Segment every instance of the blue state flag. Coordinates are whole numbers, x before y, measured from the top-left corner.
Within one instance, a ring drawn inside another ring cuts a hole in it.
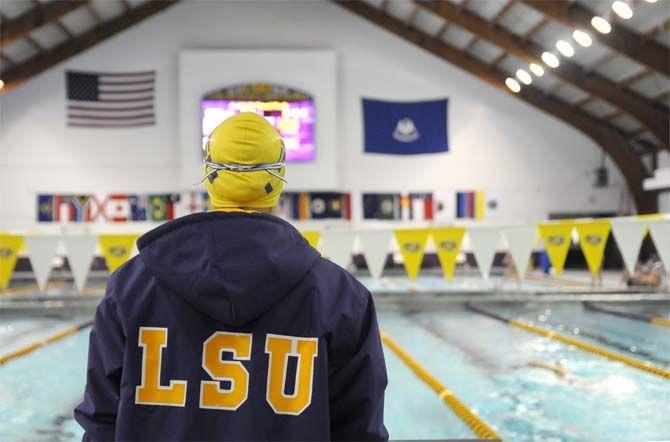
[[[444,152],[448,151],[447,112],[448,99],[413,102],[396,102],[367,99],[363,99],[364,133],[364,152],[403,155]]]

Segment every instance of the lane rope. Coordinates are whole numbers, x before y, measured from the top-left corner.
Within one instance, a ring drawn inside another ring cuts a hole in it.
[[[44,346],[57,341],[73,334],[83,329],[92,325],[93,321],[91,320],[68,328],[42,340],[28,345],[15,351],[0,357],[0,366],[12,360],[28,354]]]
[[[630,366],[657,376],[670,380],[670,371],[661,368],[650,363],[642,362],[636,359],[623,355],[619,354],[596,345],[581,341],[560,333],[544,329],[533,324],[524,321],[505,318],[496,314],[468,304],[465,306],[470,310],[500,321],[504,322],[521,329],[540,335],[544,337],[562,342],[566,344],[574,346],[583,350]]]
[[[422,380],[434,391],[438,394],[438,396],[465,424],[469,426],[476,436],[483,439],[502,440],[500,436],[455,396],[453,392],[432,375],[423,367],[405,350],[383,330],[380,334],[383,342]]]
[[[623,312],[602,307],[590,302],[585,302],[584,305],[587,309],[597,312],[639,321],[667,327],[670,327],[670,318],[665,318],[653,316],[648,316],[640,314],[627,312]]]

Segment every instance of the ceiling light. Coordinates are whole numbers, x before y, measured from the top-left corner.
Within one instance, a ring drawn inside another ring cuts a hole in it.
[[[0,89],[1,89],[3,88],[5,83],[4,82],[4,81],[0,79]]]
[[[591,25],[599,32],[604,34],[608,34],[611,30],[611,26],[607,20],[603,18],[598,16],[594,16],[591,21]]]
[[[575,41],[579,44],[584,47],[588,47],[592,45],[592,40],[590,36],[587,32],[577,29],[573,32],[573,37]]]
[[[558,49],[561,54],[567,57],[571,57],[575,54],[573,47],[567,42],[563,40],[558,40],[556,44],[556,48]]]
[[[506,86],[512,91],[512,92],[517,93],[521,90],[521,86],[519,84],[515,79],[508,77],[505,81]]]
[[[625,19],[630,19],[633,15],[633,11],[629,5],[629,4],[621,0],[617,0],[612,3],[612,9],[620,18]]]
[[[539,77],[543,76],[544,72],[544,70],[540,65],[535,63],[531,63],[529,66],[530,69],[533,74]]]
[[[516,72],[516,77],[523,83],[529,86],[532,82],[532,78],[530,74],[526,71],[522,69],[518,69]]]
[[[541,56],[543,62],[548,66],[552,68],[555,68],[559,66],[559,61],[555,54],[548,52],[544,51]]]
[[[651,3],[655,3],[658,1],[656,0],[646,0],[646,2]]]

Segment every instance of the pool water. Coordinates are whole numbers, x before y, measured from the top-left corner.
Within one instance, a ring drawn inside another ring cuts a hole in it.
[[[670,420],[666,417],[670,398],[670,381],[536,335],[467,310],[461,304],[451,303],[440,309],[427,312],[385,307],[378,311],[380,326],[419,362],[506,440],[670,440]],[[81,399],[84,386],[89,328],[0,366],[0,441],[41,440],[73,441],[81,439],[82,431],[72,419],[72,409]],[[577,302],[565,303],[543,303],[487,304],[485,308],[507,317],[522,318],[572,335],[575,327],[609,340],[618,347],[608,347],[623,354],[621,348],[635,347],[657,360],[670,359],[670,328],[587,311]],[[392,439],[474,438],[472,431],[392,352],[385,347],[389,380],[385,413],[386,423]],[[0,317],[0,356],[17,347],[16,339],[26,333],[33,342],[87,318],[12,318]],[[616,305],[618,309],[662,315],[668,304],[630,303]],[[530,361],[555,364],[559,360],[569,373],[563,378],[550,371],[529,366]],[[578,334],[577,338],[607,347],[605,343]]]

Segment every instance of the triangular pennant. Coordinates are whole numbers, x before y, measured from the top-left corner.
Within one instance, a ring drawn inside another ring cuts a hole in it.
[[[666,269],[670,269],[670,220],[662,219],[664,220],[653,220],[648,222],[648,226],[656,249]]]
[[[425,250],[426,245],[430,232],[426,229],[399,229],[394,231],[395,237],[399,247],[400,252],[403,258],[403,264],[410,280],[414,281],[419,274]]]
[[[605,248],[610,231],[610,223],[606,220],[600,220],[584,223],[579,222],[575,225],[579,236],[580,245],[588,266],[593,276],[597,276],[600,271],[603,259]]]
[[[466,229],[461,227],[448,227],[432,229],[431,234],[444,275],[447,280],[451,280],[453,275],[461,245]]]
[[[23,237],[18,235],[4,234],[0,234],[0,290],[3,290],[7,288],[15,267],[18,257],[18,252],[24,245]]]
[[[487,280],[489,275],[495,253],[500,236],[497,228],[489,227],[478,227],[468,229],[468,235],[473,253],[476,259],[478,267],[483,278]]]
[[[53,257],[56,253],[61,237],[57,235],[36,235],[34,236],[26,236],[24,239],[33,272],[39,288],[43,290],[46,288],[48,277],[51,270]]]
[[[100,235],[99,242],[103,256],[109,269],[110,273],[114,271],[124,263],[131,257],[137,238],[140,236],[136,234],[113,234],[109,235]]]
[[[62,238],[65,248],[69,266],[76,286],[80,292],[83,291],[91,264],[91,261],[96,251],[96,247],[98,239],[96,236],[86,234],[82,235],[64,235]]]
[[[529,260],[536,240],[536,235],[537,227],[534,225],[520,225],[516,226],[510,226],[502,227],[500,230],[508,245],[508,249],[520,278],[523,279],[527,269]]]
[[[357,233],[365,256],[367,266],[373,279],[379,279],[383,271],[388,255],[388,247],[392,232],[388,230],[371,230],[367,231],[361,231]]]
[[[561,222],[559,223],[542,223],[537,225],[550,261],[555,271],[556,275],[561,275],[571,243],[571,236],[574,224],[570,222]]]
[[[303,237],[307,240],[310,245],[311,246],[316,249],[318,247],[319,241],[321,237],[321,232],[319,231],[302,231],[301,233]]]
[[[322,247],[325,255],[329,260],[346,269],[352,258],[352,252],[356,234],[354,231],[346,230],[325,230],[322,234]]]
[[[611,219],[611,225],[612,233],[614,237],[626,268],[630,275],[634,275],[643,239],[646,234],[647,227],[647,222],[643,220],[625,218],[623,219]]]

